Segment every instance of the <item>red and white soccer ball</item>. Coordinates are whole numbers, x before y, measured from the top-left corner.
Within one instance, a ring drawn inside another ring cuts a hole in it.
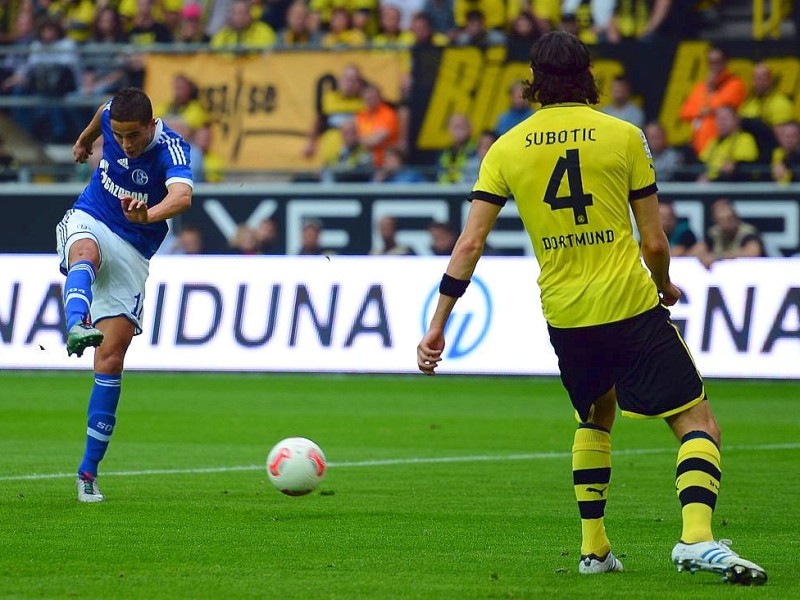
[[[311,440],[301,437],[291,437],[280,441],[270,451],[267,458],[267,473],[271,482],[278,490],[287,495],[292,496],[306,495],[316,489],[324,477],[327,469],[325,455],[319,446]]]

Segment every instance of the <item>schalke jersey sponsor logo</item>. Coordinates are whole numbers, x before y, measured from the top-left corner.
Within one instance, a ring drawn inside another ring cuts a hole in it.
[[[489,290],[486,285],[480,278],[473,276],[466,292],[459,300],[448,321],[445,331],[446,346],[443,356],[447,358],[461,358],[474,351],[484,340],[491,324],[492,316],[492,300]],[[422,322],[422,333],[426,331],[429,323],[437,304],[439,295],[437,285],[429,294],[423,307]]]

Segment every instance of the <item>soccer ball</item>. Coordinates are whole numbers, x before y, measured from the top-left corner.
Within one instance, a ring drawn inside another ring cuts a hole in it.
[[[291,437],[278,442],[269,452],[266,466],[269,479],[276,488],[283,493],[290,496],[298,496],[305,495],[316,489],[324,477],[327,468],[325,455],[319,446],[311,440],[300,437]]]

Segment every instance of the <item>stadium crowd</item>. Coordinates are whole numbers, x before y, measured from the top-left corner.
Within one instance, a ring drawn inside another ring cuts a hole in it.
[[[646,43],[662,39],[685,39],[698,35],[719,16],[717,0],[671,1],[609,0],[17,0],[0,6],[0,42],[4,51],[0,68],[0,93],[21,98],[27,96],[62,97],[73,101],[65,106],[8,104],[13,120],[41,142],[70,144],[98,104],[126,85],[144,86],[144,56],[154,44],[190,50],[194,48],[256,52],[279,48],[338,48],[367,47],[410,48],[453,45],[502,46],[522,57],[541,33],[558,27],[575,33],[586,43],[618,43],[633,39]],[[321,177],[324,181],[459,182],[473,178],[480,160],[480,148],[531,113],[516,84],[509,92],[511,107],[490,131],[475,131],[465,115],[454,115],[449,126],[453,145],[442,153],[437,164],[407,164],[410,153],[408,138],[410,80],[401,85],[405,98],[393,104],[352,65],[338,79],[341,110],[311,123],[305,158],[316,157],[325,164]],[[772,72],[763,63],[754,71],[753,82],[741,82],[726,72],[722,50],[709,52],[709,67],[725,80],[716,91],[713,82],[699,82],[681,112],[681,117],[697,125],[690,147],[671,148],[665,138],[653,143],[665,151],[660,180],[797,180],[797,120],[791,101],[774,90]],[[192,142],[197,181],[222,181],[225,164],[214,151],[209,116],[198,96],[197,86],[187,77],[175,78],[173,103],[156,107],[156,113],[178,128]],[[612,84],[610,101],[600,109],[644,127],[641,99],[623,73]],[[659,124],[646,124],[653,133]]]
[[[7,110],[14,121],[38,141],[70,144],[99,104],[124,86],[144,86],[144,57],[153,44],[241,52],[266,51],[275,48],[408,48],[451,45],[506,46],[509,52],[524,53],[546,31],[559,28],[576,33],[586,44],[614,44],[634,39],[642,43],[699,36],[714,21],[719,2],[704,0],[689,2],[618,0],[18,0],[0,6],[0,43],[4,49],[0,66],[0,93],[13,97],[40,96],[72,99],[62,105],[12,105]],[[680,118],[692,125],[691,144],[672,146],[661,123],[646,120],[641,97],[624,73],[612,80],[608,102],[597,109],[644,128],[660,181],[800,181],[800,122],[793,100],[776,89],[773,69],[765,61],[756,65],[750,82],[728,71],[725,51],[712,45],[707,55],[708,78],[697,82],[680,108]],[[339,72],[335,88],[337,110],[318,117],[310,126],[304,156],[317,158],[322,166],[316,180],[326,182],[437,183],[446,184],[474,182],[483,156],[496,138],[533,113],[534,108],[523,99],[519,80],[508,88],[508,106],[491,129],[476,131],[467,114],[453,113],[448,120],[449,146],[425,164],[410,164],[408,101],[412,83],[406,79],[400,86],[406,98],[395,104],[386,100],[380,87],[366,78],[354,63]],[[154,107],[157,115],[190,143],[195,182],[222,182],[226,175],[224,159],[214,150],[212,121],[192,78],[182,73],[173,78],[171,100]],[[240,231],[231,242],[231,252],[270,253],[255,231]],[[14,181],[14,156],[0,145],[3,181]],[[196,233],[191,231],[174,239],[175,252],[191,252],[202,246],[202,240],[181,244]],[[709,264],[714,253],[697,245],[692,251]]]

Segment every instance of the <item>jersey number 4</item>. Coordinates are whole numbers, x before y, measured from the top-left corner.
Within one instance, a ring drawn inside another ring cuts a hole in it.
[[[559,157],[555,167],[551,175],[543,201],[551,206],[551,210],[572,209],[575,225],[584,225],[588,223],[586,207],[593,204],[592,195],[584,192],[581,175],[579,153],[578,149],[571,149],[566,151],[566,157]],[[558,191],[565,174],[568,178],[569,196],[558,196]]]

